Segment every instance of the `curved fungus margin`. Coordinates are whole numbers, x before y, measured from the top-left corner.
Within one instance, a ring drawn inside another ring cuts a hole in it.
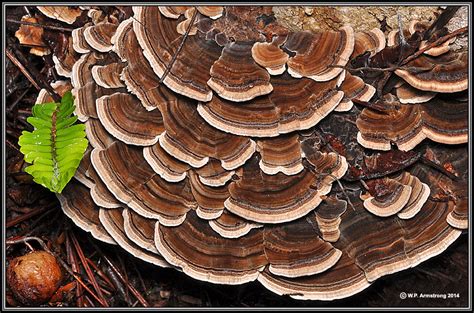
[[[468,227],[467,108],[467,54],[450,51],[449,43],[429,50],[395,71],[394,88],[379,96],[376,80],[365,72],[351,71],[352,61],[367,58],[385,60],[399,43],[396,31],[389,34],[386,42],[381,30],[359,31],[345,25],[338,31],[291,31],[277,23],[270,7],[244,6],[138,6],[128,13],[110,13],[90,7],[84,10],[61,55],[52,50],[58,74],[71,78],[51,85],[60,94],[72,88],[78,119],[85,123],[90,146],[73,180],[59,197],[64,213],[93,237],[124,249],[134,256],[161,267],[173,267],[198,280],[221,284],[240,284],[256,280],[272,292],[302,300],[334,300],[348,297],[364,290],[381,277],[410,268],[446,250]],[[405,37],[418,36],[427,30],[423,23],[413,22]],[[416,42],[415,51],[443,34],[443,29],[425,42]],[[52,101],[45,91],[39,92],[38,102]]]

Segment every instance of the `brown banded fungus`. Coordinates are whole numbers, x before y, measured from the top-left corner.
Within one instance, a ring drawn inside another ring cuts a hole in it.
[[[119,63],[112,63],[102,66],[98,65],[92,67],[92,75],[95,82],[100,86],[106,88],[115,88],[126,87],[120,79],[120,74],[124,66],[123,64]]]
[[[142,248],[128,237],[125,231],[124,224],[124,219],[122,213],[120,209],[113,210],[109,210],[101,208],[99,211],[99,216],[101,223],[107,231],[112,236],[116,239],[117,244],[122,248],[134,256],[145,261],[161,267],[169,267],[169,263],[164,260],[161,255],[147,250]]]
[[[257,144],[257,149],[262,157],[259,163],[260,168],[265,174],[272,175],[281,172],[287,175],[293,175],[303,171],[302,157],[302,153],[298,136],[294,134],[293,135],[281,136],[274,138],[259,141]]]
[[[209,221],[210,227],[221,236],[225,238],[237,238],[241,237],[245,235],[255,228],[263,227],[263,225],[258,223],[250,222],[241,218],[234,214],[233,214],[226,210],[222,210],[220,216],[216,218]]]
[[[468,157],[467,147],[460,146],[446,151],[440,147],[431,147],[428,154],[429,159],[445,168],[453,168],[454,177],[448,177],[429,167],[417,164],[412,172],[423,181],[430,186],[432,199],[444,202],[448,204],[450,212],[447,217],[447,222],[453,227],[459,229],[468,229],[468,217],[469,213],[468,196],[468,190],[466,186],[468,179],[468,165],[467,161]]]
[[[230,197],[224,203],[226,208],[231,212],[252,221],[263,223],[281,223],[295,220],[307,214],[320,204],[322,196],[330,192],[333,181],[343,176],[348,167],[344,158],[333,153],[325,154],[316,151],[314,154],[307,157],[312,166],[294,175],[290,176],[280,173],[269,175],[262,172],[259,166],[258,158],[254,157],[243,166],[240,179],[231,183],[229,187]]]
[[[60,200],[61,206],[66,215],[76,222],[76,224],[84,230],[91,233],[93,237],[100,240],[114,245],[117,241],[107,232],[99,220],[99,210],[92,200],[91,196],[89,194],[89,190],[84,186],[78,183],[72,183],[66,187],[64,194],[59,194],[58,199]],[[74,192],[67,192],[72,189]]]
[[[66,92],[71,90],[72,88],[70,81],[63,80],[59,80],[52,83],[51,82],[51,86],[56,93],[61,96],[63,96]],[[46,89],[41,89],[36,99],[35,103],[39,104],[51,102],[53,101],[53,99]]]
[[[388,37],[387,46],[380,30],[358,31],[347,25],[338,31],[291,31],[278,24],[271,7],[249,6],[145,6],[133,8],[133,14],[117,14],[86,7],[87,18],[74,32],[68,45],[71,80],[78,118],[85,123],[90,146],[72,182],[59,197],[64,211],[76,224],[100,240],[117,245],[137,257],[161,267],[173,267],[196,279],[221,284],[240,284],[256,280],[275,293],[307,300],[332,300],[348,297],[363,290],[380,277],[412,267],[442,252],[468,227],[467,168],[467,99],[462,99],[467,87],[467,56],[452,52],[423,54],[395,71],[393,90],[382,90],[366,72],[354,70],[350,61],[365,57],[383,61],[399,43],[396,34]],[[53,84],[60,94],[71,88],[66,81]],[[413,23],[414,37],[427,29]],[[51,101],[43,90],[37,99],[41,102]]]
[[[220,6],[196,6],[197,10],[203,15],[207,16],[214,20],[219,18],[223,15],[224,7]]]
[[[95,204],[101,207],[110,209],[113,208],[118,208],[122,207],[122,203],[115,198],[114,196],[105,185],[97,173],[93,166],[89,165],[86,174],[89,179],[93,181],[92,186],[90,186],[90,194]]]
[[[154,244],[154,227],[157,220],[149,219],[145,218],[138,214],[136,214],[133,210],[125,209],[122,212],[124,224],[124,230],[127,237],[133,242],[142,248],[151,252],[155,254],[159,254]]]
[[[252,45],[245,42],[230,42],[223,48],[222,53],[218,60],[213,64],[210,70],[211,77],[207,83],[219,96],[227,100],[237,102],[241,102],[249,100],[261,95],[266,95],[272,91],[273,87],[270,83],[270,75],[261,67],[257,65],[252,57]]]
[[[150,146],[144,147],[143,151],[143,155],[146,160],[156,173],[160,175],[164,179],[170,182],[176,182],[184,180],[186,176],[187,171],[190,167],[190,166],[178,160],[163,150],[159,143]]]
[[[90,159],[90,155],[92,150],[90,146],[86,149],[86,151],[83,158],[80,163],[76,172],[73,177],[84,185],[89,188],[93,188],[95,183],[90,174],[90,170],[92,166]]]
[[[177,19],[183,14],[191,7],[188,6],[160,6],[159,9],[160,13],[166,17],[174,19]]]
[[[215,96],[210,102],[198,105],[198,111],[205,121],[214,127],[226,132],[242,136],[265,137],[274,137],[284,134],[313,127],[338,106],[344,95],[343,91],[336,91],[337,78],[326,82],[319,82],[306,78],[296,79],[287,74],[271,77],[270,82],[274,90],[268,95],[263,96],[236,105],[232,102]]]
[[[15,36],[19,41],[21,45],[27,46],[31,46],[30,53],[35,55],[42,56],[50,54],[51,50],[47,46],[43,37],[44,30],[40,27],[29,25],[21,25],[19,29],[15,32]],[[21,18],[21,22],[34,23],[38,23],[38,18],[26,15]]]
[[[74,29],[72,32],[73,46],[74,51],[78,53],[83,54],[90,52],[92,48],[86,41],[84,36],[84,32],[86,28],[92,25],[90,22],[82,27]]]
[[[43,14],[50,18],[59,20],[68,24],[73,24],[80,15],[82,15],[82,10],[79,8],[74,8],[66,6],[38,6],[37,9]]]
[[[90,118],[85,122],[86,126],[86,134],[90,144],[94,148],[101,149],[105,149],[115,141],[114,137],[109,133],[106,130],[99,120],[94,118]]]
[[[373,30],[362,32],[356,32],[354,35],[354,49],[352,53],[351,58],[352,59],[368,51],[369,51],[371,56],[376,54],[385,48],[386,44],[386,39],[384,33],[378,28],[371,29]]]
[[[398,69],[394,72],[409,84],[417,89],[428,91],[450,93],[462,91],[468,89],[467,53],[455,53],[454,52],[444,54],[438,57],[425,56],[423,55],[408,63],[407,67],[413,68],[413,70],[405,69]]]
[[[175,101],[162,109],[165,131],[159,138],[159,142],[162,148],[171,155],[195,168],[201,167],[208,163],[211,157],[220,160],[223,168],[227,170],[232,170],[244,164],[252,155],[255,151],[256,147],[256,143],[251,139],[247,137],[241,137],[223,132],[211,126],[199,115],[194,101],[180,97]]]
[[[354,49],[354,32],[351,26],[344,26],[337,32],[321,32],[317,33],[305,32],[290,33],[283,47],[292,52],[297,54],[289,59],[287,63],[288,67],[288,73],[297,78],[303,77],[307,77],[317,81],[328,81],[334,78],[342,72],[342,67],[346,65]]]
[[[191,186],[191,190],[194,197],[198,205],[196,212],[199,217],[203,219],[210,220],[215,219],[222,215],[222,213],[225,207],[224,204],[225,200],[229,197],[228,185],[219,186],[215,186],[211,187],[201,182],[201,177],[196,173],[190,170],[189,175]]]
[[[121,202],[127,205],[143,216],[149,218],[153,218],[161,220],[164,225],[174,225],[182,223],[187,212],[196,205],[192,195],[188,180],[177,183],[170,183],[164,180],[152,170],[144,158],[141,149],[118,142],[116,142],[104,150],[93,150],[91,157],[92,163],[96,171],[112,194]]]
[[[368,102],[374,95],[376,91],[374,87],[370,85],[365,83],[362,79],[356,76],[345,72],[340,75],[344,75],[344,79],[341,85],[340,84],[340,89],[344,92],[344,96],[334,111],[341,112],[348,111],[352,108],[353,104],[352,100],[356,100],[364,102]]]
[[[133,29],[133,19],[131,18],[120,24],[111,40],[114,45],[113,49],[126,65],[120,74],[120,77],[126,85],[128,90],[139,98],[142,104],[147,110],[151,111],[174,100],[176,97],[171,94],[168,89],[161,86],[159,77],[156,76],[151,66],[146,59],[143,52],[138,43],[137,38]]]
[[[331,198],[327,197],[324,201],[318,208],[316,211],[316,221],[318,226],[321,233],[321,237],[326,241],[331,242],[335,242],[339,239],[340,235],[339,226],[341,222],[341,215],[346,211],[347,207],[347,201],[337,199],[332,197]]]
[[[195,8],[188,8],[190,9],[186,10],[184,14],[185,20],[181,22],[177,25],[177,29],[176,29],[179,34],[183,35],[187,33],[188,36],[192,36],[197,34],[197,28],[195,24],[196,23],[196,19],[195,15],[197,14]]]
[[[83,33],[84,38],[88,45],[95,50],[102,52],[107,52],[112,49],[111,38],[116,31],[117,25],[110,23],[104,22],[99,24],[90,26],[86,28]]]
[[[160,11],[155,7],[134,7],[135,18],[133,21],[133,28],[137,39],[142,49],[145,56],[151,65],[154,72],[167,87],[176,92],[200,101],[209,101],[212,97],[212,92],[206,83],[210,78],[210,70],[215,60],[219,58],[221,53],[221,49],[215,42],[203,40],[197,36],[191,36],[186,39],[186,43],[176,58],[172,59],[178,49],[181,35],[176,30],[177,24],[176,20],[168,19],[161,15]],[[168,70],[168,65],[173,61],[172,68]]]
[[[73,43],[73,36],[64,36],[62,42],[61,40],[61,45],[57,45],[54,50],[52,58],[55,66],[55,68],[59,75],[70,78],[72,77],[73,67],[79,58],[79,54],[74,50]]]
[[[265,67],[270,75],[278,75],[283,73],[286,69],[286,64],[288,60],[289,55],[283,51],[280,47],[286,39],[286,37],[281,38],[276,36],[271,43],[261,42],[257,42],[253,45],[252,50],[252,56],[256,63],[263,67]]]
[[[359,130],[357,137],[358,141],[363,147],[380,150],[391,150],[391,143],[395,143],[400,150],[407,151],[412,149],[426,138],[445,144],[457,144],[466,143],[468,139],[467,102],[459,102],[455,100],[445,100],[437,97],[427,102],[413,105],[404,105],[397,109],[390,109],[385,112],[379,112],[369,109],[364,109],[357,119],[357,126]]]
[[[407,172],[403,172],[398,177],[381,179],[368,182],[369,191],[370,195],[363,195],[364,201],[364,207],[370,212],[378,216],[385,217],[393,215],[398,213],[398,217],[402,219],[409,219],[416,215],[421,209],[424,204],[427,200],[430,193],[430,188],[419,180],[416,176],[411,175]]]
[[[396,90],[396,94],[401,104],[410,104],[423,103],[428,101],[432,99],[436,96],[436,92],[419,90],[403,82]]]
[[[215,159],[210,159],[208,163],[204,166],[195,170],[198,175],[199,179],[202,184],[213,187],[217,187],[225,185],[233,176],[235,172],[234,170],[229,171],[222,167],[221,162]]]
[[[451,38],[453,39],[448,40],[442,44],[436,47],[434,47],[425,51],[424,54],[434,56],[438,56],[447,52],[450,51],[450,44],[454,42],[455,38]],[[428,29],[430,25],[426,23],[421,22],[417,20],[412,20],[409,25],[408,30],[411,36],[416,32],[424,33]],[[420,43],[420,49],[422,49],[430,43],[425,40]],[[430,40],[433,41],[438,37],[434,36]],[[445,30],[447,29],[442,29]]]
[[[157,143],[160,136],[164,131],[163,118],[158,110],[150,112],[146,111],[137,98],[127,93],[115,93],[109,96],[102,96],[96,100],[96,109],[97,115],[101,123],[108,132],[118,139],[127,144],[148,146]]]

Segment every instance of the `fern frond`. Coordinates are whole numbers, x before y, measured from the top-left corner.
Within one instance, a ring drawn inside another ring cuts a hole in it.
[[[77,120],[77,116],[71,116],[75,109],[73,95],[68,91],[62,98],[60,103],[53,103],[37,104],[32,107],[32,116],[27,119],[27,122],[31,124],[35,128],[33,132],[23,131],[19,139],[20,150],[24,155],[25,162],[33,164],[25,168],[26,172],[33,176],[35,182],[44,186],[54,192],[61,193],[63,189],[74,175],[83,157],[88,145],[85,132],[85,124],[74,124]]]

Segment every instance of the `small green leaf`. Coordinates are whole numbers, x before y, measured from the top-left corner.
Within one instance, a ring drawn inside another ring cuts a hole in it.
[[[32,116],[26,120],[35,128],[33,132],[23,131],[19,139],[20,150],[24,155],[25,162],[33,164],[25,168],[25,172],[33,176],[33,180],[54,192],[61,193],[66,185],[74,175],[83,157],[88,145],[85,132],[85,125],[81,124],[73,125],[77,120],[77,116],[71,116],[75,110],[74,99],[71,92],[66,92],[62,98],[60,103],[53,103],[37,104],[32,107]]]

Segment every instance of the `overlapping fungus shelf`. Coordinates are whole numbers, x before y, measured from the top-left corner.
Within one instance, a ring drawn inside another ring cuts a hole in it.
[[[256,280],[275,293],[299,299],[330,300],[348,297],[369,287],[377,278],[410,268],[444,251],[468,227],[467,182],[467,53],[451,51],[449,39],[404,63],[397,57],[407,58],[448,33],[441,24],[434,28],[422,21],[413,21],[407,30],[385,33],[381,30],[359,31],[347,25],[336,31],[291,31],[278,24],[271,7],[243,6],[145,6],[118,13],[91,6],[78,9],[39,7],[46,16],[76,25],[60,56],[52,50],[59,74],[65,77],[51,85],[60,95],[71,88],[75,96],[76,114],[85,125],[90,146],[75,177],[59,197],[63,210],[77,225],[95,237],[159,267],[173,267],[194,278],[220,284],[240,284]],[[379,77],[356,68],[361,61],[368,67],[394,67],[390,88],[381,89]],[[40,104],[52,100],[45,90],[37,97]],[[402,44],[409,55],[399,54]]]

